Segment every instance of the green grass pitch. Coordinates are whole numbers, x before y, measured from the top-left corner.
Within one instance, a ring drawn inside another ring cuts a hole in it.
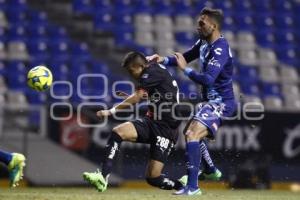
[[[300,193],[295,193],[287,191],[275,191],[269,190],[265,191],[253,190],[205,190],[201,196],[193,196],[189,197],[185,196],[175,196],[171,194],[171,191],[165,191],[157,189],[110,189],[103,193],[99,193],[93,189],[83,188],[18,188],[10,189],[4,188],[6,189],[0,189],[0,200],[70,200],[159,200],[182,199],[190,198],[195,199],[195,198],[203,200],[273,200],[300,200]]]

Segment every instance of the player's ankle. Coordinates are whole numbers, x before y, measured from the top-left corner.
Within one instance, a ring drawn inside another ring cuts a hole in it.
[[[218,169],[214,166],[212,167],[210,167],[204,170],[203,173],[208,174],[212,174],[216,172],[217,170]]]

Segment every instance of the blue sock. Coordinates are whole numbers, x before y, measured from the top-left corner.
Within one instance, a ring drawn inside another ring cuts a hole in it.
[[[207,146],[204,140],[201,140],[200,143],[200,151],[202,156],[202,160],[204,165],[204,172],[207,173],[214,173],[216,171],[216,167],[215,167],[213,162],[210,156],[209,151],[208,152]]]
[[[0,150],[0,161],[6,163],[4,164],[8,165],[12,159],[12,154],[4,151]]]
[[[201,159],[200,146],[198,141],[189,141],[191,142],[187,142],[186,147],[187,165],[188,178],[188,182],[187,185],[192,188],[198,188],[198,174],[201,161]]]

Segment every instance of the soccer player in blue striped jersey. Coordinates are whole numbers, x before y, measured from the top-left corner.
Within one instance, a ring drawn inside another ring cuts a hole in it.
[[[203,139],[208,138],[213,139],[222,121],[222,117],[228,117],[233,116],[236,110],[236,103],[234,97],[232,81],[233,69],[233,60],[229,45],[227,41],[221,34],[221,27],[223,19],[223,14],[221,10],[208,8],[203,8],[197,21],[197,30],[200,38],[189,50],[182,54],[177,52],[174,56],[163,57],[156,54],[147,57],[148,61],[155,61],[163,64],[167,66],[178,66],[184,73],[188,77],[197,84],[202,85],[202,90],[203,102],[199,105],[198,110],[189,123],[185,133],[187,144],[186,143],[187,169],[188,177],[187,186],[176,192],[175,194],[182,195],[194,195],[201,194],[201,190],[198,186],[198,177],[201,161],[203,161],[207,171],[207,176],[217,177],[221,175],[220,171],[215,168],[209,154]],[[201,69],[199,73],[186,64],[198,58]]]

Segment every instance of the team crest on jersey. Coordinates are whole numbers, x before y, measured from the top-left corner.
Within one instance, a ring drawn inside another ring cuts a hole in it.
[[[145,79],[149,77],[149,74],[143,74],[142,77],[143,78]]]
[[[213,51],[218,55],[221,55],[222,49],[221,48],[217,48]]]

